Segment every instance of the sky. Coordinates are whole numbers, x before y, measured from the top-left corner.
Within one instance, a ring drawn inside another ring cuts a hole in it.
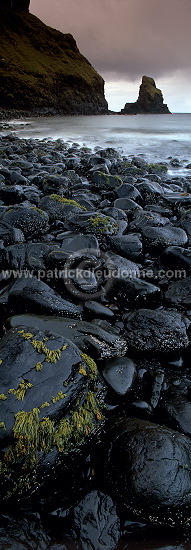
[[[155,78],[156,86],[162,90],[164,98],[171,112],[191,112],[191,0],[30,0],[30,11],[47,24],[65,33],[71,33],[74,37],[81,52],[105,80],[105,95],[111,110],[120,111],[126,102],[136,101],[143,74]]]

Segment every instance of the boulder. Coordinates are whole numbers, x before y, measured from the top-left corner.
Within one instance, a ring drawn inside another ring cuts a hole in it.
[[[160,522],[172,525],[184,523],[189,515],[191,500],[191,442],[189,438],[170,429],[143,420],[132,418],[120,418],[114,420],[110,435],[110,440],[108,444],[108,456],[104,469],[105,486],[109,492],[117,501],[139,517],[156,523]]]
[[[96,364],[89,355],[83,354],[75,344],[59,335],[33,327],[30,332],[25,326],[20,326],[7,332],[0,342],[0,377],[1,383],[0,412],[1,480],[3,488],[3,497],[8,498],[18,493],[23,496],[30,493],[44,484],[47,477],[69,452],[78,448],[102,422],[104,418],[97,399],[100,390],[102,395],[103,383],[99,381]],[[22,479],[24,469],[26,474]]]
[[[80,350],[91,354],[98,359],[102,359],[111,358],[117,356],[124,356],[127,350],[127,344],[126,340],[118,335],[118,330],[116,329],[107,322],[105,322],[103,327],[94,321],[95,322],[78,321],[71,318],[55,317],[39,315],[16,315],[9,320],[8,324],[13,328],[17,327],[22,324],[28,327],[37,327],[41,330],[47,329],[70,340],[78,346]]]
[[[146,309],[140,309],[126,315],[126,336],[129,346],[135,350],[140,350],[143,352],[153,351],[151,352],[171,352],[187,348],[188,344],[188,337],[186,331],[186,326],[181,314],[167,309],[156,310]]]

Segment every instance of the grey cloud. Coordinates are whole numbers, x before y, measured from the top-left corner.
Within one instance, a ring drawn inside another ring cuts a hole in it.
[[[71,32],[75,38],[80,50],[105,79],[118,79],[134,80],[144,74],[150,74],[155,78],[173,74],[177,72],[191,75],[190,61],[191,39],[190,27],[191,19],[191,0],[53,0],[31,0],[31,11],[48,24],[65,32]]]

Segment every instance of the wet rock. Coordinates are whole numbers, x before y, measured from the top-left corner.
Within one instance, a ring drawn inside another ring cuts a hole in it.
[[[189,243],[191,239],[191,209],[188,209],[188,211],[184,213],[181,217],[180,222],[181,227],[185,230],[189,238]]]
[[[49,550],[50,538],[43,528],[41,523],[33,513],[26,515],[26,511],[22,511],[22,515],[14,515],[13,517],[6,515],[2,516],[0,520],[0,550],[5,550],[5,548],[8,550]]]
[[[139,211],[135,213],[134,218],[129,227],[131,231],[132,230],[139,230],[143,231],[144,228],[157,227],[172,226],[172,225],[167,217],[163,217],[160,213],[156,212],[152,212],[144,210],[145,211]]]
[[[8,223],[4,221],[2,222],[1,220],[0,225],[0,238],[4,243],[5,246],[16,243],[22,243],[24,240],[24,234],[22,230],[16,227],[13,227]]]
[[[163,189],[158,182],[144,182],[143,183],[139,183],[137,186],[137,188],[141,194],[145,202],[157,202],[164,193]]]
[[[189,511],[191,499],[191,477],[190,473],[191,461],[191,443],[189,438],[177,432],[143,420],[131,418],[122,418],[114,421],[113,429],[111,429],[108,456],[104,470],[106,478],[105,486],[110,488],[110,492],[119,503],[123,504],[131,511],[138,514],[141,519],[148,519],[152,522],[161,522],[172,524],[177,521],[177,524],[184,523],[185,517],[189,515]]]
[[[112,286],[109,289],[107,296],[116,296],[118,301],[127,307],[128,306],[140,306],[146,304],[153,304],[159,302],[160,298],[160,291],[159,287],[138,278],[132,276],[132,274],[125,276],[123,274],[123,270],[121,270],[121,274],[114,278]]]
[[[68,199],[57,194],[51,194],[51,195],[44,197],[40,200],[39,207],[41,208],[48,213],[49,216],[51,221],[57,220],[64,221],[71,212],[76,212],[76,214],[84,209],[75,201]]]
[[[136,368],[135,364],[132,360],[127,357],[123,357],[121,358],[116,358],[108,360],[105,365],[104,369],[102,373],[104,378],[109,385],[117,394],[122,395],[126,395],[131,389],[133,385],[134,381],[136,377]]]
[[[153,383],[152,386],[152,390],[150,402],[152,407],[154,408],[158,405],[161,395],[162,390],[164,386],[164,381],[165,375],[164,377],[164,372],[158,372],[154,377]]]
[[[161,259],[164,264],[174,268],[180,268],[187,271],[190,271],[191,265],[191,248],[186,248],[175,246],[170,246],[172,247],[167,247],[166,249],[161,256]]]
[[[132,233],[128,233],[130,234],[119,236],[115,236],[110,238],[112,248],[118,253],[123,255],[132,259],[137,259],[141,257],[142,249],[141,235]]]
[[[25,196],[24,195],[23,189],[21,186],[17,185],[13,186],[3,185],[0,184],[0,200],[1,198],[4,202],[4,204],[9,205],[17,203],[22,202]]]
[[[46,259],[52,248],[59,249],[59,245],[55,244],[50,245],[43,243],[23,243],[7,246],[5,250],[0,251],[0,255],[3,267],[12,269],[20,271],[25,270],[26,276],[27,278],[27,270],[46,270]],[[41,275],[43,275],[43,271],[41,271]],[[19,276],[19,273],[16,274]]]
[[[142,230],[142,234],[149,246],[153,248],[157,248],[159,247],[163,248],[169,246],[183,246],[187,243],[188,239],[187,235],[183,229],[176,227],[171,226],[161,227],[148,227],[144,226]]]
[[[86,213],[74,215],[74,213],[70,214],[68,222],[71,229],[83,230],[87,233],[93,233],[98,236],[105,235],[113,235],[117,234],[118,230],[118,223],[115,219],[110,216],[106,216],[98,211],[94,211]]]
[[[181,306],[181,307],[189,309],[191,308],[191,277],[187,277],[187,278],[170,283],[169,287],[166,293],[165,292],[165,297],[169,305]]]
[[[118,198],[126,198],[139,202],[141,201],[142,203],[142,197],[140,193],[137,188],[133,185],[128,183],[124,183],[118,187],[116,191]]]
[[[63,337],[47,331],[40,331],[34,326],[29,333],[26,327],[21,326],[11,330],[0,340],[0,350],[1,364],[0,368],[1,390],[0,408],[1,412],[0,437],[2,450],[9,444],[9,450],[3,455],[1,467],[2,481],[5,492],[5,497],[12,496],[20,490],[21,496],[33,490],[44,483],[50,471],[57,463],[59,453],[66,454],[80,445],[100,424],[104,418],[99,406],[98,389],[103,393],[103,383],[100,387],[96,364],[90,357],[82,353],[76,345]],[[7,495],[7,471],[14,480],[11,495]],[[19,484],[23,469],[27,470],[22,489]],[[97,390],[94,389],[97,380]]]
[[[116,510],[116,506],[110,497],[99,491],[92,491],[91,493],[87,494],[74,510],[73,517],[73,535],[78,547],[80,546],[84,550],[102,550],[106,548],[111,550],[115,548],[120,538],[120,521]]]
[[[126,340],[118,335],[110,324],[105,322],[104,328],[92,322],[78,321],[71,319],[59,317],[48,317],[32,315],[19,315],[11,318],[10,321],[10,326],[14,328],[22,324],[28,327],[37,327],[42,330],[47,329],[68,339],[77,345],[80,349],[86,353],[90,352],[99,359],[109,358],[115,356],[124,356],[127,350],[127,344]]]
[[[171,352],[184,349],[188,346],[188,337],[186,331],[186,326],[181,314],[167,309],[158,310],[144,309],[140,309],[126,316],[125,322],[126,324],[126,335],[129,346],[136,350],[159,352]]]
[[[162,422],[167,426],[180,432],[190,437],[191,435],[191,427],[190,423],[191,409],[191,402],[179,391],[177,386],[177,391],[172,390],[166,393],[165,398],[161,400],[159,409],[158,413],[160,414]]]
[[[81,311],[80,307],[67,300],[62,299],[58,294],[45,283],[32,276],[28,280],[23,274],[12,286],[9,293],[8,306],[18,312],[22,313],[29,312],[33,313],[34,310],[39,313],[50,314],[54,314],[79,318],[81,317]]]
[[[163,199],[164,197],[164,201],[170,205],[175,206],[185,205],[185,206],[189,207],[191,204],[191,194],[190,194],[186,192],[175,192],[175,191],[172,193],[165,193]]]
[[[127,216],[123,209],[119,208],[115,206],[115,200],[114,202],[114,206],[112,207],[108,207],[104,208],[103,213],[112,217],[117,220],[123,220],[127,222]]]
[[[125,198],[119,198],[114,201],[114,206],[117,208],[122,209],[128,212],[133,212],[137,210],[142,210],[142,207],[135,202],[134,200],[124,197]]]
[[[112,310],[110,308],[103,305],[98,302],[89,300],[84,304],[84,310],[88,316],[92,317],[111,320],[114,318],[114,314]]]
[[[40,235],[44,232],[46,232],[48,228],[48,222],[49,218],[46,212],[44,212],[34,207],[26,208],[28,207],[14,207],[8,210],[2,217],[3,222],[6,222],[13,227],[21,230],[24,234],[25,238],[29,238]]]
[[[91,234],[88,235],[78,234],[68,232],[68,236],[67,233],[63,237],[61,248],[61,249],[70,253],[70,254],[74,252],[79,254],[81,253],[86,254],[91,253],[95,255],[95,256],[99,256],[100,251],[99,246],[98,240],[97,240],[96,236],[95,236]]]
[[[116,176],[106,173],[106,174],[101,171],[101,170],[98,172],[94,172],[92,176],[92,181],[98,188],[99,189],[106,189],[109,193],[109,191],[114,190],[122,183],[122,179],[118,176]],[[105,160],[105,161],[108,159],[102,159],[102,161]]]

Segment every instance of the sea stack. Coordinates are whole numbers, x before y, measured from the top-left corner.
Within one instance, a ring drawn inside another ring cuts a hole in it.
[[[0,33],[1,37],[0,50],[0,78],[1,82],[0,97],[0,110],[2,114],[10,111],[16,114],[23,113],[31,115],[47,115],[62,114],[81,115],[102,114],[108,112],[108,107],[104,94],[104,80],[96,71],[89,62],[80,52],[74,39],[71,34],[64,34],[46,25],[36,17],[29,12],[30,0],[0,0]]]
[[[163,103],[163,95],[161,90],[157,88],[153,77],[143,76],[139,91],[139,97],[135,103],[126,103],[123,109],[121,110],[121,114],[169,114],[170,112],[167,105]]]

